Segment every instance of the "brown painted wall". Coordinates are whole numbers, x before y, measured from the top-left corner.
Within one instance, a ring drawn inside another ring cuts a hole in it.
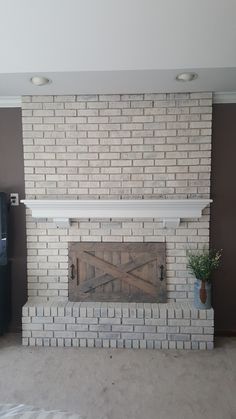
[[[236,313],[235,309],[236,289],[236,243],[235,239],[236,227],[236,111],[236,104],[213,105],[213,138],[211,195],[214,201],[211,212],[211,246],[215,248],[223,248],[223,262],[221,268],[214,274],[213,303],[215,310],[216,331],[221,332],[236,332]],[[24,196],[23,154],[22,143],[21,110],[17,108],[0,108],[0,190],[7,192],[19,192],[21,200]],[[10,327],[12,331],[21,330],[21,308],[27,298],[26,267],[25,209],[21,204],[19,207],[11,207],[10,214],[10,256],[12,263],[12,321]]]
[[[221,268],[213,275],[213,303],[215,311],[215,322],[216,332],[220,333],[236,333],[236,104],[216,104],[213,108],[213,136],[212,169],[211,196],[214,202],[212,206],[211,215],[211,225],[210,229],[211,241],[211,246],[218,249],[223,248],[223,259]]]
[[[23,156],[22,133],[21,108],[0,108],[0,190],[7,193],[14,192],[19,192],[20,199],[24,198],[24,179]],[[12,313],[12,320],[10,326],[10,331],[19,331],[21,328],[21,308],[27,299],[26,264],[26,245],[25,222],[25,210],[23,205],[10,208],[9,231],[10,242],[9,255],[11,262]]]

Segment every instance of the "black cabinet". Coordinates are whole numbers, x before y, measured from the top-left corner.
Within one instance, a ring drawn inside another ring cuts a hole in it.
[[[7,326],[10,319],[10,266],[8,258],[8,217],[7,198],[6,193],[0,192],[0,335],[4,333],[7,329]]]

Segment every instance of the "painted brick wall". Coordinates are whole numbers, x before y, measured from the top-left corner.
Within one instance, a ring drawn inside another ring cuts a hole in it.
[[[100,95],[80,96],[24,96],[22,107],[26,198],[116,199],[125,198],[143,198],[147,199],[166,198],[209,198],[210,188],[212,96],[208,93],[182,93],[177,94]],[[68,241],[166,241],[167,249],[167,277],[168,299],[172,301],[184,301],[192,296],[193,279],[189,275],[186,268],[186,249],[191,248],[200,248],[209,242],[209,209],[206,209],[201,219],[181,223],[180,227],[174,230],[163,230],[161,221],[157,219],[142,220],[138,219],[119,220],[113,219],[74,221],[69,230],[59,229],[52,222],[44,220],[34,220],[27,209],[28,285],[28,295],[40,300],[55,299],[66,299],[68,295]]]
[[[150,349],[214,349],[214,315],[213,310],[198,310],[188,303],[170,303],[166,304],[130,303],[68,302],[36,304],[28,302],[23,308],[22,330],[22,344],[28,346],[61,346],[88,347]]]

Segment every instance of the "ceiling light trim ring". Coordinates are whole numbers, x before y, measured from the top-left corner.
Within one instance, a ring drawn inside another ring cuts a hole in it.
[[[48,78],[44,76],[32,76],[30,80],[33,85],[37,86],[41,87],[39,86],[44,86],[51,83],[51,80]]]
[[[180,82],[188,82],[196,80],[198,78],[198,74],[193,72],[182,72],[184,73],[180,73],[176,76],[176,80]]]

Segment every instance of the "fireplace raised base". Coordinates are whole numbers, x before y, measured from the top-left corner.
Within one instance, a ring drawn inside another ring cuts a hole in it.
[[[42,303],[31,300],[23,307],[23,345],[29,346],[90,347],[148,349],[214,349],[214,314],[213,310],[196,310],[191,303],[169,303],[165,304],[149,303],[128,303],[66,302],[68,301]]]

